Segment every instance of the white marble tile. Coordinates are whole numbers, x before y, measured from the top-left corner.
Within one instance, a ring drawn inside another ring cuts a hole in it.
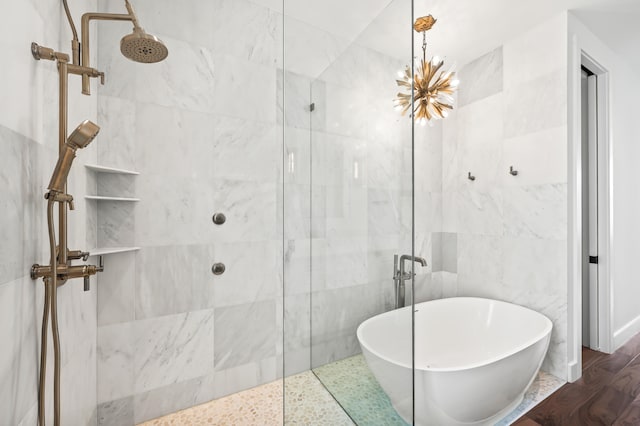
[[[564,125],[555,128],[512,138],[505,139],[503,143],[503,149],[502,164],[500,169],[503,173],[502,182],[504,186],[524,186],[567,182],[567,157],[568,153],[567,142],[567,129]],[[518,175],[514,177],[507,172],[512,165],[518,171]]]
[[[289,16],[285,16],[284,23],[286,30],[284,34],[284,49],[286,53],[284,64],[280,63],[278,65],[286,70],[314,78],[318,76],[348,47],[349,43],[347,40],[338,37],[307,23],[303,22]]]
[[[135,395],[134,400],[134,414],[135,424],[180,410],[198,405],[211,400],[214,398],[215,378],[214,374],[212,374],[180,382],[155,389]]]
[[[55,65],[47,61],[43,62],[34,61],[28,50],[32,41],[36,40],[40,43],[45,42],[44,38],[45,28],[54,26],[45,25],[46,21],[38,14],[37,9],[31,2],[22,2],[14,5],[5,4],[0,10],[12,19],[7,19],[0,32],[0,46],[7,56],[11,58],[11,66],[3,67],[0,88],[4,100],[0,105],[0,124],[14,131],[34,140],[41,140],[42,136],[43,112],[41,108],[43,97],[43,87],[47,69],[55,70]]]
[[[96,376],[96,356],[95,327],[93,330],[93,340],[87,344],[77,347],[73,355],[63,360],[63,366],[61,372],[61,418],[69,424],[79,424],[88,425],[94,419],[94,415],[97,403],[96,396],[97,383]],[[66,328],[68,336],[68,328]]]
[[[317,247],[317,240],[302,239],[300,240],[288,240],[285,242],[284,263],[284,278],[283,282],[284,288],[284,293],[286,296],[295,295],[311,291],[310,272],[313,266],[314,271],[318,269],[319,264],[315,263],[321,258],[314,251]]]
[[[276,303],[272,300],[233,306],[215,308],[215,370],[218,371],[266,359],[275,355],[276,341]]]
[[[135,246],[135,220],[134,211],[135,205],[132,203],[127,203],[116,201],[93,201],[100,204],[97,207],[97,247],[119,247],[123,246],[128,247]]]
[[[547,184],[534,186],[505,188],[503,192],[504,198],[504,219],[505,235],[519,237],[539,238],[561,240],[566,240],[567,236],[567,184]]]
[[[391,296],[393,289],[389,279],[384,282],[371,282],[367,284],[312,293],[312,316],[313,320],[311,325],[312,359],[312,368],[359,353],[360,349],[356,336],[356,329],[362,321],[386,310],[387,296]],[[354,297],[358,299],[359,303],[353,304]]]
[[[285,362],[289,362],[289,355],[294,351],[307,350],[302,352],[308,352],[312,341],[311,337],[311,293],[288,296],[284,298],[284,326],[283,330],[284,340],[284,350]],[[307,357],[307,369],[309,369],[308,361]]]
[[[366,283],[368,279],[368,251],[366,238],[333,238],[329,239],[314,239],[312,247],[312,290],[314,291],[352,286]]]
[[[566,69],[560,64],[555,68],[551,68],[547,73],[527,82],[512,85],[505,88],[504,97],[504,137],[513,137],[566,125],[567,119],[567,96]]]
[[[140,140],[136,138],[136,128],[137,124],[136,107],[134,102],[126,99],[104,95],[100,92],[98,99],[98,123],[102,129],[96,141],[98,163],[106,166],[137,171],[137,166],[135,153]]]
[[[207,212],[210,220],[210,215],[216,211],[222,212],[227,216],[227,221],[223,226],[213,227],[208,237],[213,241],[229,242],[242,241],[257,241],[277,238],[276,224],[280,223],[277,219],[281,213],[281,205],[278,201],[278,185],[274,182],[264,181],[260,183],[229,180],[216,180],[211,187],[211,208],[215,210]]]
[[[136,319],[150,318],[162,315],[174,314],[212,307],[215,281],[210,268],[218,259],[214,257],[212,247],[200,245],[181,246],[176,245],[159,247],[143,247],[136,255],[136,286],[135,293]]]
[[[493,236],[487,236],[458,233],[457,291],[459,296],[476,296],[500,299],[500,292],[503,272],[502,266],[497,260],[501,258],[503,245],[502,238]]]
[[[312,111],[310,110],[311,98],[311,84],[312,80],[308,77],[286,71],[278,70],[276,79],[277,81],[277,114],[276,121],[279,123],[284,123],[285,126],[306,129],[310,129]]]
[[[97,400],[99,404],[123,398],[134,394],[135,384],[134,357],[135,344],[134,325],[133,321],[99,327],[97,337]]]
[[[502,190],[498,189],[491,189],[485,192],[471,189],[455,193],[455,208],[457,216],[457,231],[462,233],[490,235],[503,235],[504,197]]]
[[[0,337],[3,342],[3,349],[0,353],[0,408],[3,414],[3,418],[10,424],[16,424],[21,420],[36,401],[37,389],[37,373],[39,364],[37,338],[38,334],[36,322],[37,316],[34,303],[35,293],[34,289],[37,284],[26,277],[0,285]]]
[[[72,358],[80,351],[92,353],[95,358],[95,352],[97,321],[96,309],[97,303],[97,293],[94,280],[91,281],[92,287],[91,291],[84,292],[82,279],[69,280],[65,285],[58,288],[58,310],[59,328],[61,332],[61,343],[62,365],[64,370]],[[38,304],[43,303],[37,298]],[[83,371],[80,366],[77,371]]]
[[[422,233],[427,233],[441,228],[441,219],[437,197],[434,197],[434,194],[430,192],[414,190],[413,194],[414,200],[414,220],[415,218],[414,228],[415,232]],[[409,218],[404,220],[407,222],[410,228],[411,216],[411,212],[410,208],[407,208]]]
[[[215,117],[209,114],[188,111],[151,104],[136,103],[135,163],[138,171],[144,176],[159,175],[165,177],[183,177],[204,180],[212,176],[212,161],[214,157],[215,125]],[[157,155],[160,151],[164,155]]]
[[[284,217],[278,217],[278,227],[284,227],[281,234],[287,239],[299,239],[310,238],[311,234],[311,218],[310,214],[311,208],[311,188],[307,185],[285,184],[283,188],[278,187],[278,205],[283,206],[283,209],[278,211],[278,215],[283,213]]]
[[[461,82],[458,91],[458,105],[462,106],[487,97],[502,91],[503,87],[503,50],[501,46],[467,64],[459,70],[458,76]]]
[[[444,158],[443,177],[443,188],[450,190],[469,188],[481,190],[493,187],[500,181],[503,171],[499,169],[501,164],[503,132],[503,96],[501,92],[468,105],[458,110],[452,123],[457,128],[451,132],[448,127],[449,123],[445,122],[443,154]],[[469,172],[477,178],[473,182],[468,179]]]
[[[234,55],[252,62],[273,66],[277,65],[282,55],[282,19],[280,14],[272,10],[257,5],[249,1],[225,0],[216,0],[210,3],[213,9],[212,19],[202,25],[211,28],[212,32],[209,43],[214,50]],[[200,18],[194,22],[203,22]]]
[[[97,289],[97,322],[99,326],[132,321],[135,315],[135,253],[121,253],[119,254],[112,254],[105,258],[105,270],[95,280],[95,285]]]
[[[566,253],[567,247],[566,240],[547,240],[524,238],[513,238],[505,237],[503,241],[503,254],[501,258],[503,267],[503,279],[506,287],[517,289],[524,289],[528,292],[536,292],[540,294],[560,294],[566,283],[567,275]]]
[[[536,26],[504,44],[503,50],[504,58],[504,83],[506,89],[522,83],[531,81],[545,74],[548,70],[560,67],[566,69],[567,65],[567,22],[566,15],[559,14],[546,20]]]
[[[360,90],[367,90],[371,83],[370,74],[373,68],[378,69],[379,63],[375,63],[371,50],[354,43],[351,44],[332,61],[329,66],[324,69],[321,74],[317,76],[318,81],[322,81],[326,83],[343,87],[350,87]],[[370,67],[363,67],[362,64],[370,64]],[[391,84],[396,85],[392,78]],[[393,70],[394,73],[398,70]]]
[[[326,129],[328,133],[357,138],[366,138],[368,134],[369,115],[369,111],[367,107],[369,99],[366,93],[352,88],[327,84],[325,89],[326,103],[325,116],[326,114]]]
[[[207,285],[213,286],[213,306],[219,307],[243,304],[275,299],[278,295],[282,264],[278,249],[282,243],[275,241],[257,241],[255,242],[221,243],[215,245],[216,258],[210,261],[224,262],[226,269],[224,274],[219,276],[213,276]]]
[[[415,188],[420,191],[435,192],[442,192],[442,185],[444,164],[443,157],[443,127],[442,122],[438,122],[434,127],[428,127],[420,129],[415,136]]]
[[[88,192],[99,195],[117,197],[137,197],[136,186],[137,176],[111,173],[87,173],[87,184]],[[95,186],[95,192],[89,192],[94,191]]]
[[[369,191],[359,187],[348,186],[342,187],[336,186],[326,187],[326,238],[363,237],[367,235],[369,223],[368,216],[368,203],[370,202]],[[386,198],[381,198],[380,202],[388,206]],[[389,209],[379,208],[390,214]]]
[[[278,378],[276,371],[278,367],[275,355],[267,358],[238,366],[229,368],[215,372],[215,398],[219,398],[225,396],[241,391],[253,388],[260,385],[274,381]]]
[[[202,310],[183,314],[173,315],[138,321],[134,322],[134,350],[135,392],[140,393],[163,386],[213,373],[214,327],[213,310]]]
[[[441,228],[443,232],[458,232],[458,222],[457,205],[458,193],[446,191],[442,195],[442,223]]]
[[[22,164],[26,154],[28,140],[22,136],[0,125],[0,184],[2,184],[4,195],[0,201],[0,207],[3,211],[2,224],[0,228],[0,237],[5,244],[0,245],[0,272],[2,277],[0,283],[10,282],[23,276],[27,273],[27,264],[23,258],[23,251],[26,247],[25,240],[30,237],[25,234],[27,222],[30,218],[22,208],[26,201],[22,189],[27,184],[26,177],[22,178]],[[35,214],[42,212],[32,208],[30,213]],[[45,205],[44,201],[38,200],[39,205]],[[35,258],[31,261],[39,261],[40,259]]]
[[[222,6],[221,1],[208,1],[198,2],[190,7],[185,7],[174,2],[166,1],[160,2],[152,0],[137,0],[134,5],[142,26],[150,33],[155,35],[164,40],[166,36],[193,44],[206,46],[213,42],[213,37],[215,30],[215,26],[212,21],[216,18],[216,24],[220,26],[220,19],[216,13],[216,6]],[[112,13],[122,13],[123,6],[116,2],[102,1],[103,6],[112,3],[110,8]],[[229,17],[229,11],[225,10],[224,16]],[[169,50],[170,57],[175,51]]]
[[[313,132],[311,136],[311,143],[312,147],[311,154],[311,178],[314,185],[324,184],[334,186],[345,186],[362,187],[368,184],[374,185],[369,179],[370,162],[374,155],[368,151],[371,146],[366,140],[331,134]],[[378,169],[380,174],[385,174],[382,170]],[[378,181],[382,181],[383,177],[379,177]],[[386,186],[390,185],[385,182]]]
[[[457,273],[445,272],[441,272],[442,286],[442,297],[446,298],[459,296],[458,289],[458,280]]]
[[[129,426],[135,424],[134,417],[134,405],[133,396],[120,399],[99,404],[97,408],[98,413],[97,418],[97,422],[98,426]]]
[[[194,45],[175,39],[165,37],[163,40],[169,50],[170,54],[165,61],[136,68],[135,95],[135,99],[142,102],[202,112],[213,112],[216,104],[215,97],[220,96],[216,87],[219,83],[218,72],[219,61],[223,61],[222,56],[216,55],[202,44]],[[240,71],[234,68],[234,72]],[[227,74],[232,71],[228,70]]]
[[[213,237],[219,229],[215,228],[211,218],[215,211],[222,211],[231,219],[225,227],[233,227],[232,207],[227,210],[226,203],[216,202],[228,192],[218,191],[215,183],[210,181],[205,185],[202,180],[190,178],[172,178],[168,176],[153,176],[144,178],[138,180],[137,189],[140,201],[135,203],[134,209],[136,234],[135,243],[139,246],[147,246],[206,243],[213,241]],[[228,184],[229,190],[238,189],[234,184]],[[260,185],[253,192],[254,194],[260,190]],[[231,193],[235,196],[239,196],[243,193]],[[255,220],[262,220],[261,216]]]
[[[247,181],[272,182],[277,180],[282,171],[282,128],[271,124],[260,123],[253,120],[216,115],[212,120],[212,132],[206,143],[212,147],[211,156],[203,159],[209,164],[201,166],[210,171],[211,175],[220,179],[231,179]]]
[[[22,419],[18,424],[18,426],[29,426],[36,425],[38,421],[38,408],[37,404],[34,404],[33,406]]]
[[[367,199],[368,235],[373,236],[395,235],[409,230],[411,225],[406,219],[411,216],[410,207],[406,202],[405,197],[411,194],[403,194],[399,191],[395,190],[377,189],[369,189],[367,195]]]

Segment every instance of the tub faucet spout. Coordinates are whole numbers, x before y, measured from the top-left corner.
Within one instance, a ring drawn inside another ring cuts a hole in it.
[[[399,258],[399,266],[398,263],[398,256],[394,255],[394,274],[395,300],[395,309],[400,308],[405,306],[405,286],[404,281],[412,278],[414,274],[405,271],[405,261],[408,260],[418,263],[423,267],[427,266],[426,260],[422,257],[407,255],[401,255]]]

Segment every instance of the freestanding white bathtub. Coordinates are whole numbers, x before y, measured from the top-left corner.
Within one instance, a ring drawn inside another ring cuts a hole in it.
[[[460,297],[425,302],[415,305],[415,425],[492,425],[511,412],[522,400],[525,392],[535,378],[548,348],[552,326],[551,321],[542,314],[517,305],[489,299]],[[377,315],[363,322],[357,329],[357,336],[367,363],[399,414],[408,424],[413,424],[412,407],[411,306]]]

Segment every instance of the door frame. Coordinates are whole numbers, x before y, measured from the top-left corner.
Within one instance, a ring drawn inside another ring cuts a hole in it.
[[[567,342],[568,380],[572,382],[580,378],[582,374],[582,356],[581,352],[582,330],[582,174],[582,169],[581,108],[581,70],[582,64],[597,76],[598,140],[598,283],[598,334],[599,350],[610,354],[613,349],[613,339],[612,326],[613,322],[612,295],[612,288],[610,276],[611,254],[611,196],[612,192],[610,126],[610,73],[601,63],[590,49],[579,44],[577,34],[569,37],[568,90],[569,188],[569,215],[568,254],[569,258],[568,283],[568,329]]]

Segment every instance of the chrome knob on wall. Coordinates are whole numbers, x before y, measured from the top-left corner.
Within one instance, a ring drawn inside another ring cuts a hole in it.
[[[220,275],[224,273],[226,269],[226,266],[222,263],[214,263],[212,267],[212,273],[215,275]]]
[[[226,221],[226,216],[222,213],[215,213],[212,218],[213,223],[217,225],[221,225],[225,223]]]

